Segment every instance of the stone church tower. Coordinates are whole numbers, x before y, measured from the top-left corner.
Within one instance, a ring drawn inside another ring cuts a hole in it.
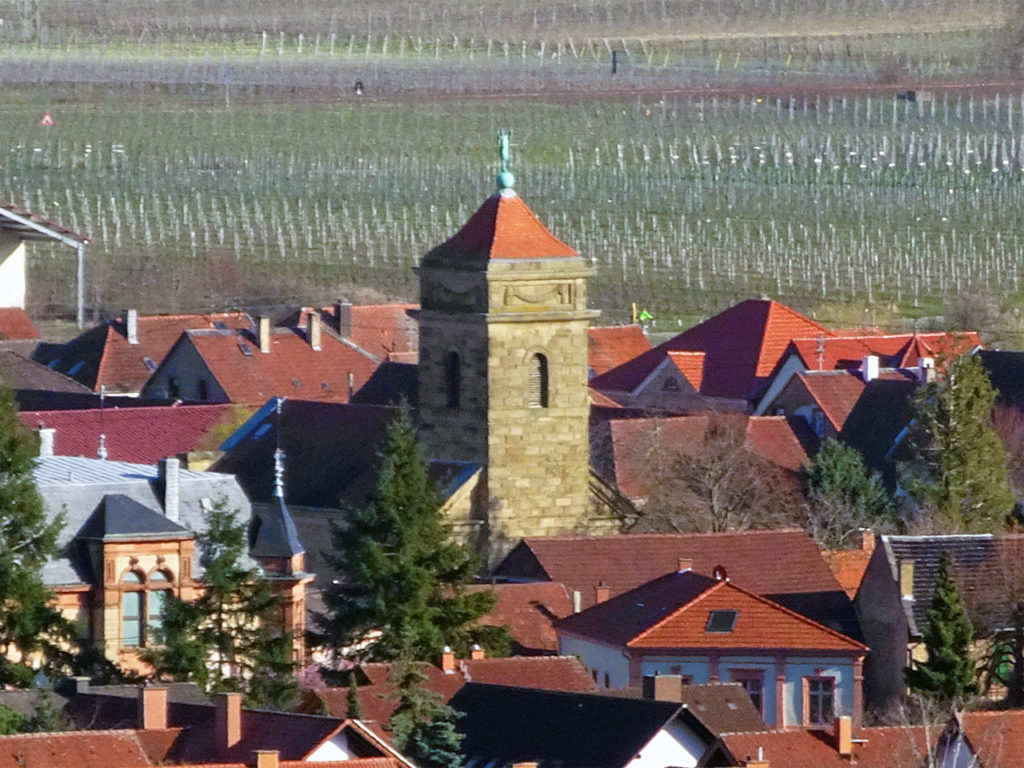
[[[498,177],[499,191],[486,200],[456,235],[424,256],[419,269],[421,303],[418,378],[420,433],[432,458],[479,464],[486,468],[472,508],[492,564],[522,537],[587,530],[590,475],[589,464],[588,325],[599,313],[587,309],[586,280],[590,271],[579,254],[552,234],[514,192],[512,175],[505,169]]]

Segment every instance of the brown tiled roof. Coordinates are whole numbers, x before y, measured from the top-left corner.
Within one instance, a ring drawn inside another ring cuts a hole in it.
[[[764,760],[773,768],[849,768],[852,764],[864,768],[920,768],[928,763],[927,758],[941,729],[920,726],[857,728],[853,736],[858,740],[853,746],[854,759],[838,755],[832,733],[815,730],[767,731],[760,733],[743,733],[723,734],[718,743],[708,751],[717,758],[701,764],[720,766],[741,766],[757,758],[760,750]]]
[[[470,589],[492,589],[497,599],[494,609],[479,620],[482,625],[507,626],[519,653],[552,653],[558,650],[557,635],[552,626],[552,621],[570,614],[572,610],[571,596],[565,586],[559,583],[543,582],[510,583],[476,587]]]
[[[790,341],[795,338],[822,335],[829,336],[833,333],[812,320],[777,302],[765,299],[750,299],[734,306],[622,365],[592,380],[592,387],[603,390],[633,392],[665,358],[669,351],[706,352],[701,393],[712,397],[744,399],[754,395],[767,381]]]
[[[718,580],[689,571],[668,574],[639,587],[554,623],[557,632],[583,636],[615,646],[634,648],[709,648],[838,651],[858,655],[866,651],[866,647],[835,631],[814,622],[767,599],[741,589],[726,579]],[[733,628],[730,632],[713,632],[708,630],[710,612],[717,610],[735,610],[737,614]]]
[[[344,337],[382,361],[386,360],[406,362],[416,362],[418,355],[418,326],[410,313],[420,307],[416,303],[385,303],[368,305],[352,305],[350,309],[351,325]],[[327,328],[334,332],[339,331],[336,305],[320,308]],[[299,312],[293,324],[297,329],[305,330],[309,309],[304,307]]]
[[[978,768],[1024,768],[1024,710],[1008,710],[987,712],[966,712],[959,715],[960,731],[966,738],[976,758]]]
[[[257,406],[276,396],[310,401],[349,402],[349,373],[353,374],[353,393],[369,379],[378,365],[364,354],[348,345],[329,336],[322,337],[321,351],[313,350],[303,337],[290,330],[271,334],[270,353],[260,353],[258,342],[250,333],[190,332],[187,336],[231,402]],[[248,345],[248,355],[241,346]]]
[[[680,699],[685,708],[691,712],[706,728],[714,734],[764,730],[766,726],[762,716],[740,683],[718,683],[681,685]]]
[[[43,365],[14,349],[2,348],[0,352],[0,382],[12,390],[28,390],[70,393],[82,395],[91,395],[91,390],[76,380]]]
[[[588,328],[588,366],[595,375],[599,375],[638,356],[651,348],[651,343],[638,325],[594,327]]]
[[[39,338],[38,330],[25,311],[19,308],[0,308],[0,340],[26,340]]]
[[[43,427],[54,428],[54,455],[96,457],[100,437],[103,433],[108,459],[136,463],[154,463],[162,458],[193,450],[215,425],[229,415],[232,406],[225,404],[214,405],[166,406],[48,411],[23,411],[18,414],[21,422],[31,429]]]
[[[127,730],[108,731],[74,731],[54,733],[17,734],[0,736],[0,768],[110,768],[115,765],[132,768],[154,764],[161,756],[148,754],[140,741],[141,731]],[[170,734],[177,735],[180,729],[170,729]]]

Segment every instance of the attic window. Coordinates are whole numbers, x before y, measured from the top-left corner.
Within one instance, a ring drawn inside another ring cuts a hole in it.
[[[292,378],[291,380],[293,384],[296,388],[301,388],[301,381],[297,378]]]
[[[155,362],[151,357],[146,356],[141,359],[149,371],[152,372],[156,370],[157,366]]]
[[[58,357],[51,360],[46,366],[51,369],[56,369],[59,365],[62,360]]]
[[[330,393],[331,389],[328,383],[321,381],[320,384],[321,389],[325,391]]]
[[[716,633],[728,633],[733,631],[738,614],[737,610],[712,610],[709,614],[706,631]]]
[[[227,325],[222,321],[216,321],[214,324],[215,328],[221,330],[228,330]]]
[[[246,342],[238,342],[238,347],[240,351],[244,357],[249,358],[253,357],[253,350]]]
[[[680,388],[678,383],[675,378],[667,378],[663,385],[663,391],[674,392],[678,392]]]
[[[84,361],[77,361],[71,368],[68,372],[68,376],[73,376],[76,374],[84,367],[85,363]]]

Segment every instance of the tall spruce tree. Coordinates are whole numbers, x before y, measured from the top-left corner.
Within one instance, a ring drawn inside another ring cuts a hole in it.
[[[472,624],[493,606],[494,597],[488,592],[470,592],[466,589],[477,567],[477,559],[469,547],[453,540],[451,527],[441,514],[442,498],[428,474],[407,406],[403,405],[389,426],[381,455],[377,489],[367,505],[350,510],[344,524],[332,527],[333,551],[324,552],[325,561],[342,576],[323,593],[326,610],[314,619],[319,631],[310,634],[312,642],[340,654],[344,653],[363,660],[388,661],[404,656],[418,660],[434,660],[446,644],[465,653],[470,644],[489,633],[476,633]]]
[[[279,624],[281,599],[274,595],[269,582],[258,569],[247,565],[248,537],[246,527],[223,502],[217,502],[205,515],[206,529],[196,536],[201,552],[203,592],[194,602],[188,602],[172,597],[167,599],[157,635],[157,644],[143,655],[159,676],[196,683],[209,692],[237,691],[243,693],[246,704],[287,710],[296,703],[298,696],[292,638]]]
[[[930,517],[931,527],[951,532],[979,533],[999,531],[1008,523],[1015,501],[1009,482],[1007,454],[992,425],[992,409],[996,395],[979,359],[974,356],[963,356],[950,362],[944,378],[921,387],[915,397],[914,418],[907,437],[912,458],[900,467],[901,484],[914,500],[920,513]]]
[[[464,738],[456,729],[456,723],[461,714],[441,701],[440,696],[423,685],[427,677],[423,669],[425,663],[411,660],[402,655],[392,663],[389,681],[395,688],[395,694],[398,704],[387,725],[396,748],[421,768],[459,768],[462,764],[461,744]]]
[[[907,685],[914,691],[930,699],[945,703],[962,703],[978,692],[976,665],[970,654],[972,628],[955,577],[953,559],[945,552],[942,557],[934,592],[926,615],[927,623],[923,636],[928,659],[907,668],[905,674]]]
[[[36,438],[19,422],[12,392],[0,386],[0,606],[0,650],[0,684],[27,686],[36,672],[26,664],[12,661],[6,651],[20,651],[24,656],[40,654],[45,666],[63,666],[68,660],[64,647],[72,634],[70,626],[52,605],[52,594],[43,583],[40,575],[44,564],[57,554],[57,539],[63,524],[63,516],[48,519],[33,477],[33,470],[38,449]]]
[[[860,453],[853,447],[844,445],[834,438],[828,438],[814,456],[810,465],[801,472],[808,510],[807,530],[821,549],[839,549],[848,545],[850,536],[860,528],[871,528],[877,531],[885,531],[894,525],[894,504],[878,475],[868,473]]]

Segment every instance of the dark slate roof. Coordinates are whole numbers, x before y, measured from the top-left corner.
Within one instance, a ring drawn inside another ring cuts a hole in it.
[[[108,540],[122,538],[135,539],[144,538],[191,538],[193,534],[185,528],[133,499],[121,494],[107,494],[102,500],[84,525],[77,533],[77,539],[99,539]]]
[[[275,497],[271,504],[254,509],[252,544],[249,554],[255,557],[277,557],[288,558],[306,551],[299,539],[295,524],[282,498]]]
[[[996,555],[997,540],[990,534],[927,536],[882,536],[882,543],[894,575],[898,580],[899,562],[904,561],[913,561],[913,599],[903,601],[912,634],[920,634],[927,626],[926,614],[933,594],[942,555],[948,552],[953,558],[958,577],[969,578],[972,572],[976,573]]]
[[[558,692],[475,683],[468,683],[450,701],[451,706],[465,715],[458,720],[457,729],[466,737],[461,747],[467,763],[482,766],[489,764],[501,766],[519,762],[536,762],[543,768],[618,768],[630,762],[655,735],[681,711],[681,704],[591,694]]]
[[[993,386],[999,392],[999,401],[1004,404],[1024,408],[1024,352],[1012,351],[980,350],[978,355],[982,364],[986,371]]]
[[[888,487],[895,488],[895,465],[890,459],[890,453],[897,439],[912,419],[912,399],[919,382],[907,380],[876,379],[868,384],[847,417],[839,437],[842,442],[856,448],[862,455],[867,467],[880,472]]]
[[[396,406],[404,399],[413,407],[417,403],[418,391],[417,365],[412,363],[384,362],[377,368],[366,382],[350,399],[352,404]]]

